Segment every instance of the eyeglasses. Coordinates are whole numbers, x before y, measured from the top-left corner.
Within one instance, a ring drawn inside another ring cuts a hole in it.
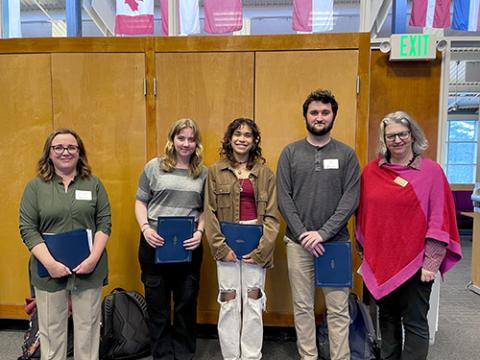
[[[400,140],[407,140],[410,136],[411,132],[409,131],[405,131],[401,132],[392,134],[385,134],[385,139],[389,141],[395,141],[396,137],[398,136]]]
[[[75,154],[78,152],[79,148],[79,146],[75,145],[69,145],[65,146],[61,145],[53,145],[51,147],[55,154],[59,155],[63,154],[66,149],[69,154]]]

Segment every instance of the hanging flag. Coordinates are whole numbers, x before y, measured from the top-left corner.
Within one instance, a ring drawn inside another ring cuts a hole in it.
[[[154,30],[154,0],[116,0],[116,7],[115,30],[115,34],[126,34],[130,35],[147,34],[153,34]]]
[[[333,0],[293,0],[292,5],[292,27],[294,31],[311,32],[325,32],[333,30]]]
[[[228,33],[241,30],[243,26],[243,9],[241,0],[204,0],[205,24],[205,32],[217,34],[221,33]]]
[[[22,37],[21,26],[21,19],[20,12],[21,14],[20,5],[20,0],[11,0],[3,2],[3,11],[5,12],[3,18],[3,28],[4,34],[2,35],[6,38],[18,38]],[[0,20],[0,33],[2,25]],[[1,8],[0,10],[0,17],[1,15]],[[0,3],[0,8],[2,5]]]
[[[199,0],[179,0],[178,18],[179,22],[178,23],[179,25],[178,34],[183,35],[195,34],[200,33],[200,15]],[[162,35],[168,35],[168,0],[160,0],[160,5],[162,25]]]
[[[480,0],[455,0],[454,3],[452,29],[460,30],[465,31],[480,31]]]
[[[411,26],[434,28],[449,28],[451,23],[450,12],[450,0],[412,0],[412,9],[409,24]]]

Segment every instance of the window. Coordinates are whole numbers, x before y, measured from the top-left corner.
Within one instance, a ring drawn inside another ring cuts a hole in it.
[[[477,150],[478,128],[478,122],[475,115],[449,117],[447,132],[445,159],[445,172],[446,172],[449,183],[466,184],[475,183],[476,175]]]

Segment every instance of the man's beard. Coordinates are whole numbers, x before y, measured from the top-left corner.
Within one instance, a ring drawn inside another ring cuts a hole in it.
[[[318,129],[314,127],[315,126],[311,124],[306,121],[306,127],[309,133],[315,136],[322,136],[328,134],[332,129],[334,124],[334,120],[333,119],[329,126],[325,126],[321,129]]]

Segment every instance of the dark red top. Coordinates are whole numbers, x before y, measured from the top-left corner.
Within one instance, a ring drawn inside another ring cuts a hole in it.
[[[239,183],[242,190],[240,193],[240,221],[253,220],[257,218],[256,206],[255,202],[254,191],[251,181],[248,179],[239,179]]]

